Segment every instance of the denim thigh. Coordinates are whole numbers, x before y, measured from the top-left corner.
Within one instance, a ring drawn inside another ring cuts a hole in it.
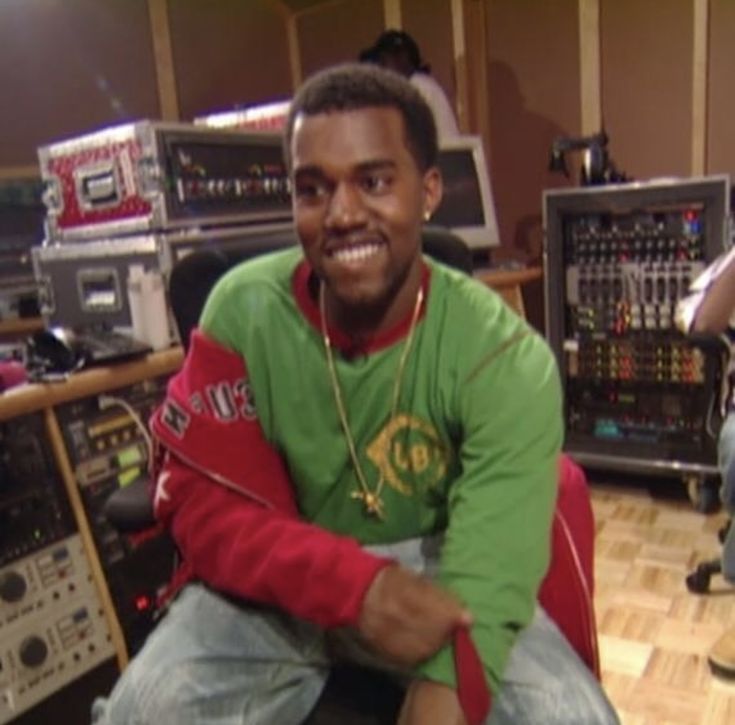
[[[284,725],[301,723],[312,709],[325,685],[331,663],[324,635],[317,627],[274,610],[250,605],[237,606],[200,584],[190,584],[182,591],[118,680],[109,698],[98,698],[92,706],[92,725],[202,725],[215,722],[219,725]],[[374,549],[405,563],[416,571],[430,574],[436,561],[441,538],[411,540]],[[389,669],[398,677],[403,677],[398,669],[389,667],[349,637],[348,656],[361,664]]]
[[[219,725],[288,725],[301,723],[317,701],[326,681],[329,667],[324,648],[323,635],[316,627],[265,608],[237,606],[199,584],[190,584],[180,594],[138,654],[122,674],[109,698],[94,703],[92,722],[96,725],[201,725],[215,722]]]
[[[495,697],[488,725],[618,725],[619,719],[598,681],[582,661],[555,624],[538,604],[533,620],[520,635],[511,651],[501,684],[500,693]],[[441,536],[410,540],[387,546],[371,547],[374,552],[398,559],[406,566],[429,577],[436,575],[442,541]]]
[[[330,664],[323,635],[316,627],[269,609],[237,606],[196,583],[186,587],[117,683],[109,699],[97,701],[93,708],[93,725],[201,725],[215,722],[219,725],[287,725],[301,723],[317,701],[326,681]],[[599,684],[543,610],[538,606],[536,615],[515,644],[487,725],[518,725],[544,723],[563,725],[604,725],[619,722]],[[434,575],[442,538],[438,537],[372,548],[377,553],[397,558],[406,566],[429,576]],[[357,648],[350,653],[354,661],[389,671],[405,683],[407,672],[397,671]]]
[[[495,699],[487,725],[591,725],[617,725],[619,720],[600,684],[542,608],[537,606],[534,618],[527,628],[521,633],[512,650],[502,680],[499,694]]]
[[[720,492],[723,507],[731,517],[735,514],[735,412],[730,412],[726,418],[721,429],[718,442],[718,465],[722,481]],[[730,582],[735,582],[735,526],[731,525],[724,541],[721,555],[723,576]]]
[[[735,412],[730,412],[725,419],[721,428],[718,441],[718,466],[722,481],[721,494],[722,502],[729,513],[735,513]]]

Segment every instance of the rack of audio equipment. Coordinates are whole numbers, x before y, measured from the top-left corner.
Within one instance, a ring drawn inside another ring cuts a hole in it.
[[[730,243],[729,230],[730,177],[719,175],[695,178],[669,179],[547,191],[544,195],[546,330],[559,363],[565,395],[566,449],[576,460],[587,467],[684,478],[694,503],[701,506],[702,485],[716,476],[716,409],[721,369],[717,358],[703,354],[675,325],[675,305],[687,292],[690,282]]]
[[[166,380],[181,365],[182,349],[174,347],[131,362],[90,369],[69,377],[66,381],[19,386],[0,396],[0,646],[0,722],[44,723],[52,712],[69,723],[70,707],[88,716],[91,699],[106,692],[147,631],[155,596],[170,574],[173,559],[170,544],[151,539],[132,540],[115,533],[104,521],[99,507],[112,489],[144,473],[147,455],[145,440],[139,425],[162,397]],[[148,563],[140,567],[140,556]]]

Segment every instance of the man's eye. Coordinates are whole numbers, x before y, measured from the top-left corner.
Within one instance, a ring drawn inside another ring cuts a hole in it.
[[[391,178],[384,174],[376,174],[374,175],[367,175],[361,180],[361,184],[364,189],[370,193],[381,194],[379,193],[384,193],[390,188],[391,182]]]
[[[310,183],[300,183],[296,184],[295,191],[296,197],[305,201],[315,201],[324,198],[327,192],[326,187],[322,184],[308,182]]]

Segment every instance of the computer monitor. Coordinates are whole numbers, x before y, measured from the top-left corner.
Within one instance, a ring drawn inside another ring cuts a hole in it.
[[[438,163],[444,181],[444,192],[442,202],[432,217],[431,223],[448,228],[464,240],[469,247],[476,249],[500,246],[500,240],[490,180],[481,137],[469,135],[464,135],[443,140],[440,149]]]
[[[35,281],[31,260],[31,249],[43,242],[46,210],[42,200],[43,184],[39,178],[19,178],[0,181],[0,318],[38,316],[38,288]]]

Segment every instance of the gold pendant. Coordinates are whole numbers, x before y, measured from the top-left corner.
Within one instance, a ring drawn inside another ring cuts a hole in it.
[[[378,494],[371,492],[353,491],[350,498],[362,500],[365,507],[365,511],[370,515],[374,516],[382,521],[385,517],[383,501]]]

